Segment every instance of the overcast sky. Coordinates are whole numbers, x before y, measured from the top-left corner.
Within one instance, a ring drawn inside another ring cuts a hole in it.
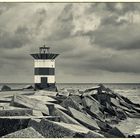
[[[140,3],[0,3],[0,82],[33,82],[33,58],[28,54],[38,52],[39,47],[45,44],[51,47],[51,51],[60,54],[56,60],[56,82],[68,82],[66,83],[75,82],[89,82],[87,83],[98,82],[102,83],[105,82],[140,82]]]

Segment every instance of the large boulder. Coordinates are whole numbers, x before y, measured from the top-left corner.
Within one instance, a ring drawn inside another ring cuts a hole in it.
[[[5,85],[3,85],[1,89],[1,91],[11,91],[11,88],[9,86]]]
[[[26,128],[28,125],[28,123],[30,119],[15,118],[14,116],[14,119],[11,115],[10,117],[0,117],[0,136],[3,136],[8,134],[19,130],[22,129]]]
[[[27,85],[22,89],[27,90],[25,89],[30,89],[34,90],[34,87],[31,85]]]
[[[89,117],[85,114],[73,108],[69,107],[69,110],[73,117],[78,120],[81,124],[92,130],[100,130],[100,129],[95,120]]]
[[[5,138],[43,138],[43,136],[41,134],[31,127],[29,127],[24,129],[8,134],[2,137]]]
[[[50,105],[49,107],[48,105],[49,110],[49,114],[52,116],[59,116],[60,117],[60,121],[64,122],[65,123],[76,124],[80,125],[80,123],[70,116],[59,109],[54,107],[54,105]]]
[[[88,133],[89,129],[86,128],[82,126],[78,125],[65,123],[59,122],[50,121],[46,119],[42,119],[41,121],[39,120],[32,120],[29,122],[29,126],[33,127],[33,128],[44,136],[44,137],[49,138],[70,138],[74,137],[77,133],[86,133],[84,134]]]

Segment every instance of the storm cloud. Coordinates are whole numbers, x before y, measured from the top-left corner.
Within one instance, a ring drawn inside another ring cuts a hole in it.
[[[38,51],[39,48],[45,44],[51,47],[51,51],[61,54],[56,61],[56,81],[59,82],[128,82],[139,82],[140,76],[140,24],[140,3],[0,3],[0,82],[33,82],[33,60],[30,54]]]

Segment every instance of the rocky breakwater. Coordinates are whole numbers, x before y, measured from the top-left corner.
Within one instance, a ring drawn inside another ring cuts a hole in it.
[[[115,125],[128,118],[140,118],[140,105],[134,103],[127,98],[114,92],[110,89],[105,87],[104,85],[100,84],[101,85],[84,90],[84,91],[69,89],[68,90],[64,89],[57,92],[45,91],[46,90],[34,91],[23,90],[15,92],[13,91],[0,92],[0,136],[6,138],[26,138],[24,137],[33,138],[43,138],[41,137],[50,138],[105,138],[115,138],[136,137],[140,137],[140,134],[130,134],[124,133]]]

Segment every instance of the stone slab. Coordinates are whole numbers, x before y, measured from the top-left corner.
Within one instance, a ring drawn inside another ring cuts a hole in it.
[[[77,103],[80,104],[82,103],[82,100],[80,96],[78,95],[73,95],[69,97],[71,98],[71,99]]]
[[[29,126],[33,127],[34,129],[40,133],[43,137],[48,138],[72,138],[75,134],[75,132],[70,130],[70,129],[64,127],[60,125],[55,123],[55,122],[47,120],[48,119],[42,119],[41,121],[39,120],[32,120],[29,122]]]
[[[37,110],[33,110],[33,116],[43,116],[42,112]]]
[[[31,127],[29,127],[15,132],[13,133],[11,133],[2,137],[3,138],[43,138],[43,136],[41,134]]]
[[[117,137],[118,138],[125,138],[125,135],[116,127],[113,128],[108,131],[108,133]]]
[[[36,91],[34,95],[45,96],[56,96],[57,94],[57,92],[44,90],[38,90],[40,91]]]
[[[73,118],[62,111],[58,109],[53,106],[51,106],[50,105],[49,110],[50,115],[55,116],[59,116],[60,117],[60,121],[64,122],[65,123],[77,124],[80,125],[80,123]]]
[[[96,87],[92,87],[85,90],[84,92],[89,92],[94,90],[98,90],[96,89],[100,88],[100,86],[94,86]]]
[[[104,138],[104,135],[101,134],[93,131],[89,131],[86,135],[85,133],[85,138]]]
[[[7,103],[11,102],[11,98],[6,98],[2,97],[4,98],[0,98],[0,103],[2,103],[9,102]]]
[[[90,130],[87,128],[83,126],[77,124],[73,124],[60,122],[54,122],[54,123],[59,125],[72,131],[76,133],[80,133],[87,134]]]
[[[26,90],[26,91],[21,90],[19,91],[1,91],[0,94],[0,98],[7,97],[11,97],[15,95],[15,94],[22,95],[33,95],[35,91],[30,91]]]
[[[75,110],[83,111],[81,110],[82,108],[81,107],[83,106],[79,106],[81,105],[76,102],[70,97],[69,97],[63,101],[60,105],[67,109],[70,107],[77,109]]]
[[[40,100],[40,101],[48,103],[49,102],[56,102],[56,100],[48,96],[43,96],[35,95],[37,96],[33,95],[29,95],[31,96],[28,96],[28,98]]]
[[[30,118],[26,119],[17,118],[16,120],[13,116],[8,116],[6,117],[1,117],[0,120],[0,136],[3,136],[8,134],[19,130],[22,129],[26,128],[28,125],[28,121],[29,123]],[[19,115],[18,117],[20,117]]]
[[[94,95],[98,93],[96,90],[94,90],[89,92],[85,92],[81,95],[84,97],[85,96],[89,96]]]
[[[0,116],[23,116],[32,115],[33,113],[32,109],[12,109],[10,110],[0,110]]]
[[[18,106],[20,106],[21,104],[21,106],[30,108],[36,110],[38,110],[48,115],[49,115],[48,107],[40,101],[36,99],[31,99],[24,95],[25,96],[21,95],[14,95],[12,101],[11,100],[11,105]]]
[[[69,107],[69,111],[71,112],[72,116],[80,122],[84,124],[82,125],[84,125],[89,128],[93,130],[98,129],[100,129],[95,120],[92,119],[85,114],[73,108]]]

